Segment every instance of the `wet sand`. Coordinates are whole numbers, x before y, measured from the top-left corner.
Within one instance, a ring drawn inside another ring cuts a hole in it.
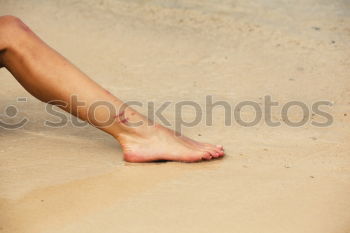
[[[254,127],[244,127],[233,121],[231,126],[224,126],[225,117],[223,109],[215,109],[213,126],[206,126],[204,121],[194,127],[182,129],[185,134],[196,139],[224,145],[227,156],[222,160],[191,164],[170,162],[164,163],[130,164],[123,161],[119,145],[113,138],[91,127],[77,128],[70,123],[60,128],[44,127],[45,119],[58,120],[44,111],[46,106],[29,95],[5,69],[0,70],[0,76],[3,81],[0,90],[0,120],[10,122],[5,114],[7,106],[16,105],[20,112],[11,122],[26,117],[31,121],[20,129],[10,131],[0,128],[0,232],[4,233],[149,232],[199,232],[296,233],[346,233],[350,231],[350,80],[350,5],[344,1],[307,0],[303,1],[193,1],[140,1],[38,1],[16,1],[0,0],[0,15],[11,14],[19,16],[48,43],[112,93],[127,101],[142,101],[146,106],[137,109],[147,114],[146,102],[151,100],[157,105],[170,101],[193,100],[204,108],[206,96],[211,95],[216,100],[225,100],[233,106],[242,101],[254,101],[264,108],[263,97],[269,95],[281,105],[293,100],[301,101],[310,107],[315,101],[330,100],[334,106],[323,108],[333,116],[333,123],[327,127],[316,127],[310,124],[312,120],[323,121],[322,117],[311,115],[308,123],[301,127],[289,127],[282,121],[279,106],[272,113],[273,119],[282,123],[280,127],[269,127],[262,121]],[[175,117],[173,103],[164,114],[174,126]],[[242,116],[248,120],[255,116],[251,108],[241,109]],[[300,111],[293,109],[288,114],[291,120],[300,120]],[[194,111],[186,109],[183,116],[187,120],[193,119]],[[27,102],[15,102],[20,97],[27,97]]]

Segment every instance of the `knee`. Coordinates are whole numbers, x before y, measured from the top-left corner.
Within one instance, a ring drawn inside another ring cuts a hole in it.
[[[24,33],[22,32],[29,31],[29,28],[17,17],[9,15],[4,15],[6,16],[0,16],[0,51],[2,51],[6,49],[12,42],[19,38],[19,36]]]
[[[26,27],[24,23],[18,17],[10,15],[6,15],[4,16],[0,16],[0,31],[5,32],[9,30],[19,29],[23,29]]]

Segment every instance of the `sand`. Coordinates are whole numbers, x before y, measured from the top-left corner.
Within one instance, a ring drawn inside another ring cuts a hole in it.
[[[165,163],[131,164],[123,161],[120,147],[113,138],[91,127],[78,128],[69,124],[61,128],[44,127],[45,119],[56,119],[45,112],[45,105],[29,95],[5,69],[1,69],[0,108],[2,122],[9,119],[4,113],[9,105],[16,105],[20,112],[12,121],[26,117],[31,121],[20,129],[10,131],[0,128],[0,233],[89,233],[112,232],[134,233],[139,232],[169,233],[173,232],[192,233],[216,232],[265,233],[350,233],[350,80],[350,6],[348,1],[301,0],[269,1],[236,0],[204,1],[147,0],[54,1],[0,0],[0,15],[9,14],[17,15],[48,43],[111,92],[124,100],[152,101],[158,105],[166,101],[192,100],[204,107],[206,95],[211,95],[216,100],[223,100],[233,105],[245,100],[255,101],[263,107],[262,98],[268,94],[281,105],[293,100],[301,101],[309,106],[316,101],[327,100],[334,104],[324,109],[333,116],[334,123],[327,127],[315,127],[309,122],[301,127],[290,127],[283,123],[278,127],[269,127],[263,121],[253,127],[244,127],[234,122],[229,126],[224,126],[224,111],[216,108],[213,126],[206,126],[204,121],[195,126],[182,129],[185,134],[196,139],[224,145],[227,156],[222,160],[191,164],[169,162]],[[175,117],[173,105],[164,114],[174,125]],[[253,116],[252,109],[247,108],[241,111],[247,119]],[[296,121],[301,113],[293,109],[288,116]],[[279,107],[271,114],[275,120],[281,120]],[[188,109],[184,112],[185,119],[192,119],[194,112]],[[26,97],[28,102],[15,102],[19,97]],[[147,108],[136,108],[145,113]]]

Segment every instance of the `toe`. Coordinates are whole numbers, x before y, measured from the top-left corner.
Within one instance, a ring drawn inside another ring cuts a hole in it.
[[[211,154],[213,158],[218,158],[220,156],[219,152],[215,150],[211,150],[210,153]]]
[[[223,148],[217,148],[219,149],[218,152],[220,156],[223,156],[225,153]]]
[[[210,153],[208,152],[206,152],[202,157],[203,160],[210,160],[212,157]]]
[[[212,149],[211,148],[210,152],[212,155],[212,157],[216,158],[224,156],[224,151],[220,150],[216,148]]]
[[[219,145],[221,146],[216,146],[216,149],[219,151],[224,151],[224,150],[223,146]]]
[[[223,150],[219,149],[221,148],[214,147],[210,147],[212,148],[206,148],[209,150],[214,152],[215,153],[215,157],[218,157],[224,153]]]
[[[218,153],[214,150],[209,148],[206,148],[202,150],[208,153],[209,153],[212,158],[216,158],[218,156],[216,154]]]

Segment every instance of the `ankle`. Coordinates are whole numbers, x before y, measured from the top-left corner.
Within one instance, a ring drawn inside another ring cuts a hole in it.
[[[141,121],[138,123],[127,121],[129,122],[117,123],[117,125],[116,130],[113,130],[111,134],[115,138],[119,141],[122,141],[129,140],[132,138],[141,138],[151,134],[154,130],[155,126],[150,125],[147,121]]]

